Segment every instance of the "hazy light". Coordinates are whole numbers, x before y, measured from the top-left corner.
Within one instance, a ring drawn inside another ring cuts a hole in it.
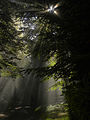
[[[18,110],[22,108],[21,106],[17,107],[14,109]]]
[[[8,115],[1,113],[0,115],[0,119],[7,118],[8,116]]]

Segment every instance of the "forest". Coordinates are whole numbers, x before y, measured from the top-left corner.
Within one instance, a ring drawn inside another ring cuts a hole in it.
[[[89,17],[89,0],[28,0],[0,0],[0,120],[90,120],[90,84],[90,73],[89,69],[90,65],[90,53],[89,26],[90,22]]]

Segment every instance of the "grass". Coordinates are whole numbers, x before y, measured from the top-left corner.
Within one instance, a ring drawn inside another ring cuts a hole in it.
[[[43,120],[69,120],[68,114],[64,112],[61,112],[57,111],[59,112],[56,111],[52,112],[44,113],[41,118]]]
[[[53,106],[51,105],[48,107],[49,108],[44,111],[40,113],[42,114],[38,114],[40,115],[40,120],[69,120],[69,119],[67,111],[66,112],[63,108],[62,110],[62,106],[58,105]],[[42,110],[42,108],[41,108],[38,110],[37,108],[36,111],[38,113],[40,109]]]
[[[54,119],[50,118],[46,118],[46,120],[68,120],[70,119],[66,116],[67,117],[60,118],[56,118]]]
[[[48,117],[44,120],[69,120],[69,118],[66,114],[66,116],[57,117],[56,115],[56,118],[50,118]]]

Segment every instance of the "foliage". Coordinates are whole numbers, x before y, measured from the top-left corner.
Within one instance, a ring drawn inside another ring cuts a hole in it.
[[[11,7],[14,5],[9,1],[7,0],[6,2],[5,0],[3,1],[1,0],[0,3],[0,67],[1,71],[0,69],[1,76],[5,77],[6,76],[10,76],[14,77],[18,75],[19,73],[20,75],[20,70],[18,64],[17,64],[19,60],[23,58],[18,57],[19,55],[19,51],[21,51],[25,50],[24,46],[25,46],[21,40],[20,34],[21,36],[21,31],[19,30],[20,24],[20,17],[16,18],[18,17],[14,14],[16,8]],[[13,14],[12,12],[13,10]]]
[[[35,51],[43,57],[44,62],[48,60],[49,58],[53,57],[54,54],[57,54],[56,60],[56,64],[53,66],[47,66],[47,65],[40,69],[39,68],[39,73],[41,73],[43,77],[44,76],[50,76],[55,75],[56,80],[59,78],[63,78],[65,82],[63,92],[65,93],[65,97],[68,103],[69,107],[70,119],[73,120],[75,119],[80,120],[90,119],[89,118],[90,109],[87,113],[89,102],[88,102],[90,98],[89,96],[90,86],[89,88],[90,83],[89,79],[89,75],[90,69],[89,71],[90,63],[89,64],[90,57],[90,53],[89,55],[90,50],[88,38],[89,36],[88,26],[90,23],[88,17],[87,19],[89,9],[88,2],[82,1],[63,0],[63,4],[61,9],[60,10],[60,14],[61,12],[62,19],[54,18],[53,20],[45,17],[45,20],[43,19],[40,20],[41,24],[43,22],[45,26],[40,32],[40,36],[34,50]],[[56,22],[55,24],[55,19],[58,19],[58,25]]]
[[[63,93],[65,93],[65,97],[69,107],[70,120],[81,120],[90,119],[90,115],[89,117],[90,112],[89,103],[90,99],[89,95],[90,91],[90,80],[89,82],[90,76],[90,43],[88,37],[89,39],[89,29],[88,27],[90,23],[90,21],[88,18],[89,10],[89,6],[88,1],[81,0],[77,1],[71,0],[62,0],[62,4],[60,8],[59,7],[60,17],[48,14],[44,14],[40,15],[31,13],[26,11],[21,13],[17,13],[17,17],[18,16],[22,19],[28,19],[24,22],[28,24],[29,24],[29,22],[33,21],[28,18],[32,16],[32,15],[37,17],[38,18],[34,22],[36,26],[38,26],[35,32],[36,38],[33,40],[29,39],[34,30],[29,29],[28,32],[24,27],[24,31],[26,30],[26,35],[23,39],[23,43],[24,43],[28,44],[24,50],[26,50],[26,54],[28,55],[32,54],[33,56],[34,57],[38,57],[40,61],[41,59],[42,65],[34,69],[39,73],[40,77],[44,78],[49,78],[53,76],[56,81],[58,81],[58,79],[63,78],[64,82],[63,87]],[[11,69],[16,67],[16,63],[12,61],[16,58],[17,51],[20,49],[23,49],[21,42],[17,41],[15,42],[16,31],[14,27],[12,26],[11,13],[9,13],[10,9],[10,7],[6,8],[5,3],[9,5],[6,6],[11,6],[9,2],[8,1],[4,1],[4,5],[2,1],[1,0],[0,9],[0,27],[1,25],[0,32],[0,52],[0,64],[1,70],[4,70],[4,68],[10,65]],[[27,4],[25,7],[25,5],[21,7],[27,9]],[[31,69],[33,68],[28,68],[27,71]],[[42,4],[41,0],[38,1]],[[56,0],[55,1],[51,3],[56,3]],[[13,68],[11,65],[14,65]],[[28,4],[28,0],[26,1]],[[38,7],[36,8],[40,8],[40,6]],[[30,32],[30,37],[29,35]]]
[[[1,8],[0,15],[0,52],[1,50],[0,54],[1,58],[0,56],[0,68],[3,69],[9,65],[7,64],[12,64],[12,62],[15,66],[15,64],[12,60],[15,56],[16,58],[15,54],[16,50],[15,50],[14,46],[16,46],[16,43],[14,41],[14,35],[16,35],[16,31],[12,25],[12,21],[13,22],[11,18],[10,11],[9,13],[10,7],[9,9],[10,3],[7,1],[1,1],[0,4],[0,10]],[[7,6],[4,5],[7,4]]]
[[[70,116],[71,120],[77,119],[82,120],[89,119],[89,112],[87,112],[89,102],[89,93],[90,89],[89,84],[90,86],[89,77],[89,71],[90,63],[89,64],[90,57],[90,53],[89,55],[90,50],[88,36],[89,38],[89,31],[88,27],[90,23],[88,18],[88,14],[89,8],[88,3],[83,0],[78,1],[68,0],[62,0],[62,4],[60,8],[59,9],[60,13],[60,17],[49,15],[45,15],[39,16],[38,21],[40,26],[39,33],[37,37],[38,39],[34,46],[32,54],[34,54],[34,56],[38,56],[42,59],[43,63],[43,67],[38,68],[37,71],[38,71],[40,76],[42,77],[49,78],[53,76],[54,76],[55,80],[57,80],[61,78],[63,78],[64,82],[63,88],[63,93],[65,93],[65,97],[68,103]],[[56,54],[55,60],[56,59],[54,64],[48,66],[48,62],[53,58],[54,54]]]

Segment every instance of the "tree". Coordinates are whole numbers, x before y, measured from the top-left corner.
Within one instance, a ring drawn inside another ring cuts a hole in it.
[[[89,66],[90,66],[89,62],[90,56],[89,52],[90,52],[88,39],[89,33],[88,29],[89,21],[87,17],[88,15],[88,11],[89,5],[88,7],[88,2],[80,1],[75,1],[69,0],[71,1],[63,1],[63,3],[62,8],[60,12],[62,16],[62,21],[59,21],[59,18],[58,21],[59,27],[60,27],[54,38],[53,32],[49,30],[53,30],[52,20],[48,22],[51,24],[51,29],[50,27],[48,31],[44,28],[48,29],[47,27],[43,28],[37,45],[35,51],[39,50],[39,54],[41,54],[44,56],[44,60],[48,59],[48,57],[53,56],[56,52],[57,56],[56,59],[58,60],[57,61],[55,65],[51,67],[44,68],[44,75],[50,75],[55,74],[56,76],[56,78],[63,77],[65,82],[65,88],[64,90],[66,99],[68,103],[69,108],[70,118],[71,120],[78,119],[84,120],[85,119],[89,119],[89,110],[87,113],[88,108],[89,102],[88,102],[90,98],[89,97],[88,98],[90,89],[89,84]],[[48,23],[46,22],[45,26],[47,26]],[[85,16],[84,18],[82,17]]]
[[[19,50],[22,50],[24,45],[20,39],[20,37],[18,36],[20,36],[22,31],[18,30],[18,23],[16,23],[16,20],[18,16],[15,16],[15,9],[13,8],[12,7],[13,4],[9,1],[0,1],[0,28],[1,26],[0,31],[0,68],[1,76],[10,76],[15,77],[17,74],[18,76],[19,68],[17,64],[18,59],[19,60],[18,56],[19,52]],[[20,22],[20,20],[17,21]],[[7,7],[6,5],[7,3]],[[12,12],[13,10],[13,14]]]
[[[15,3],[24,7],[21,8],[25,8],[21,13],[21,17],[22,15],[23,14],[28,15],[28,19],[30,16],[37,15],[38,17],[38,21],[40,24],[39,31],[40,29],[38,36],[37,35],[38,40],[34,43],[33,41],[32,43],[33,45],[32,54],[41,58],[42,56],[43,66],[36,69],[35,70],[39,71],[40,75],[44,77],[49,76],[54,76],[55,80],[62,78],[64,79],[64,88],[63,92],[65,93],[65,97],[68,104],[69,108],[70,119],[73,120],[85,120],[85,119],[89,120],[89,112],[90,114],[89,105],[89,99],[90,101],[89,93],[90,89],[89,84],[90,86],[89,77],[89,72],[90,62],[89,64],[90,56],[90,48],[89,46],[90,44],[88,39],[89,35],[89,31],[88,27],[90,22],[89,21],[88,17],[89,11],[89,7],[88,0],[86,3],[84,0],[80,1],[66,0],[62,0],[62,2],[60,8],[58,8],[60,13],[60,17],[58,17],[54,15],[48,14],[45,12],[43,12],[47,9],[40,6],[47,4],[46,3],[50,5],[51,1],[44,3],[46,2],[39,0],[39,4],[35,4],[35,9],[33,10],[28,10],[29,8],[27,5],[16,2]],[[48,63],[45,67],[45,65],[53,56],[55,58],[55,62],[54,64],[49,66]],[[34,7],[34,2],[31,2],[32,7],[33,9]],[[26,42],[30,45],[31,45],[31,40],[30,42]],[[53,2],[51,2],[56,4],[56,0]],[[30,2],[27,0],[26,3]],[[24,4],[26,2],[23,0]],[[27,34],[27,38],[28,40],[28,36]],[[43,14],[38,14],[41,13]]]

